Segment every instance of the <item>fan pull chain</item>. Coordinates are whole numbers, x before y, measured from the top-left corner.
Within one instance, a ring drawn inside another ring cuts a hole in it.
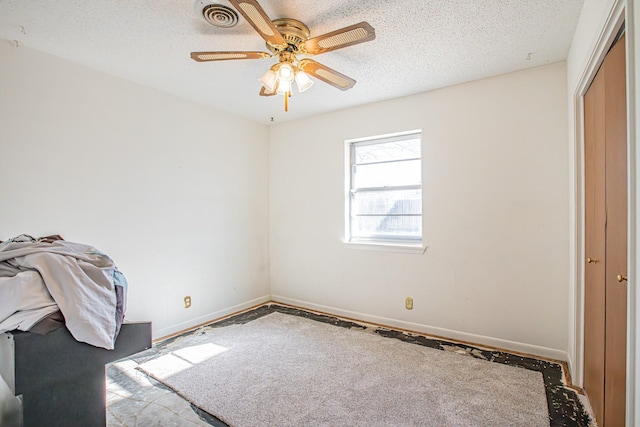
[[[291,91],[287,91],[284,96],[285,104],[285,112],[288,112],[289,100],[290,95],[291,97]]]

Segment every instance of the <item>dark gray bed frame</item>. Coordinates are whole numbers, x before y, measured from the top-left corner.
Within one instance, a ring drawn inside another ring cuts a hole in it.
[[[68,426],[101,427],[106,426],[106,401],[105,364],[112,362],[149,348],[152,344],[151,322],[139,322],[137,323],[124,323],[117,338],[114,350],[107,350],[76,341],[65,326],[45,335],[16,331],[0,334],[0,374],[16,397],[22,394],[23,427],[64,427]]]

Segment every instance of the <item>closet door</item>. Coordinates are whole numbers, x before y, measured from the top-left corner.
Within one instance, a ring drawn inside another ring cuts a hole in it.
[[[626,384],[626,332],[627,308],[627,163],[625,42],[624,35],[611,49],[604,64],[605,82],[606,203],[607,215],[606,244],[605,347],[605,410],[603,427],[625,426]]]
[[[616,427],[625,425],[626,375],[627,223],[627,170],[625,41],[623,35],[610,50],[584,99],[585,111],[585,253],[587,257],[585,268],[584,375],[584,385],[599,427]]]
[[[584,359],[584,387],[587,392],[598,425],[602,426],[604,411],[605,355],[605,299],[606,221],[605,189],[606,185],[605,174],[605,155],[604,72],[601,68],[584,98],[585,135],[585,253],[587,257],[585,268]]]

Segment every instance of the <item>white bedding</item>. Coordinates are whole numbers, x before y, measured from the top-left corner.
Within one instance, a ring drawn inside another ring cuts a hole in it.
[[[66,326],[76,340],[107,349],[113,349],[118,330],[115,286],[122,286],[126,294],[126,281],[110,258],[91,246],[61,240],[49,241],[40,241],[27,236],[21,236],[0,244],[0,333],[16,329],[26,331],[43,318],[59,309],[64,316]]]

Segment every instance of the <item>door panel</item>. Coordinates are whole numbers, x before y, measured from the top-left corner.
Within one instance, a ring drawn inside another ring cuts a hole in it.
[[[605,359],[605,236],[606,219],[605,198],[605,157],[604,72],[600,70],[584,98],[585,118],[585,254],[587,258],[585,265],[585,283],[584,364],[584,386],[587,393],[598,424],[602,425],[604,413]]]
[[[626,385],[626,359],[627,281],[623,277],[627,275],[627,159],[625,39],[623,35],[610,50],[584,98],[585,140],[585,254],[587,258],[585,265],[584,374],[584,387],[595,415],[597,424],[601,427],[621,427],[625,425]]]
[[[606,172],[606,201],[607,217],[606,240],[606,282],[605,377],[605,414],[603,427],[625,426],[626,380],[626,337],[627,281],[618,282],[617,275],[627,276],[627,147],[626,122],[625,40],[623,36],[610,51],[603,66],[605,74]]]

